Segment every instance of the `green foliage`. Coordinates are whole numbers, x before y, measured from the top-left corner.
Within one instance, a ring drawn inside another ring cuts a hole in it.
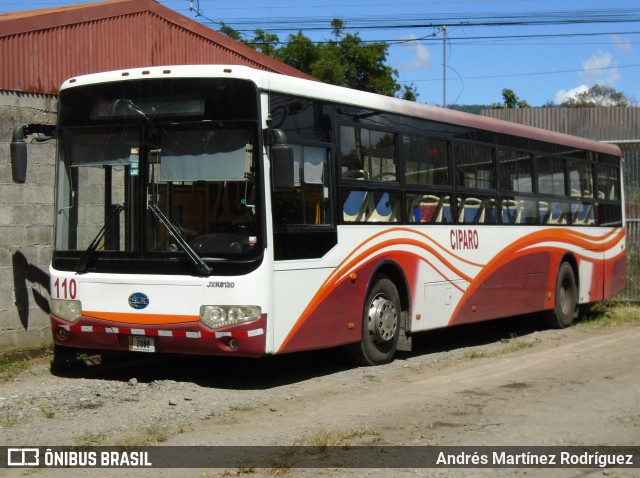
[[[314,43],[300,31],[295,34],[290,34],[282,46],[276,34],[268,34],[261,29],[255,30],[253,40],[242,39],[240,33],[223,23],[220,31],[231,38],[240,41],[261,52],[327,83],[389,96],[394,96],[413,101],[417,99],[417,89],[413,84],[401,86],[397,81],[398,71],[387,64],[388,44],[384,42],[365,43],[358,34],[344,33],[345,22],[336,18],[331,22],[332,30],[332,38],[322,42]]]
[[[502,90],[503,103],[495,103],[492,105],[492,109],[505,109],[530,108],[531,106],[524,100],[520,100],[513,90],[506,88]]]
[[[611,106],[628,107],[631,103],[624,93],[619,92],[612,87],[603,85],[594,85],[586,91],[576,94],[575,97],[569,98],[562,103],[561,106],[568,107],[607,107]]]

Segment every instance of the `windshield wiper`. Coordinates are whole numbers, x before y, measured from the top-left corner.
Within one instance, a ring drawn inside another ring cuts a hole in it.
[[[195,266],[199,274],[206,277],[212,275],[212,270],[189,244],[185,240],[182,236],[179,231],[163,213],[156,204],[148,204],[148,208],[156,217],[165,228],[166,228],[170,235],[181,247]]]
[[[117,204],[106,220],[105,225],[100,230],[96,236],[80,258],[76,267],[76,273],[85,273],[87,272],[90,260],[93,256],[103,238],[109,233],[111,233],[118,217],[125,208],[125,204]]]

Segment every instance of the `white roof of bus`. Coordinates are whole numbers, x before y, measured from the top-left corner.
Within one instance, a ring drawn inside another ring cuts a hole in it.
[[[69,79],[62,84],[61,90],[77,86],[98,83],[138,79],[192,77],[227,77],[251,80],[262,90],[274,91],[393,113],[408,115],[440,122],[457,124],[463,126],[561,144],[573,147],[619,156],[621,152],[618,146],[519,124],[424,104],[327,84],[255,69],[246,66],[234,65],[176,65],[171,66],[128,69],[85,75]]]

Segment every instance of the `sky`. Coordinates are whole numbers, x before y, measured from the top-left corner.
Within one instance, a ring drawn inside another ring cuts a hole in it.
[[[635,0],[475,0],[299,0],[295,2],[280,0],[159,0],[164,6],[217,30],[222,22],[250,37],[257,28],[277,34],[282,43],[300,30],[314,42],[332,39],[331,20],[337,18],[345,22],[346,32],[359,35],[363,41],[384,41],[389,44],[387,62],[398,72],[397,81],[416,87],[419,102],[440,105],[492,104],[503,102],[502,89],[509,88],[532,106],[542,106],[550,102],[559,103],[568,96],[597,84],[609,86],[624,94],[635,104],[640,104],[640,3]],[[0,12],[35,9],[78,3],[64,0],[0,0]]]

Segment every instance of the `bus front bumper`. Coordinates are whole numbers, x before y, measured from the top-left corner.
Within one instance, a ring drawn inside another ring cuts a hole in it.
[[[210,329],[198,321],[194,322],[156,325],[123,323],[103,320],[85,316],[72,323],[50,314],[54,342],[58,345],[75,348],[147,352],[228,356],[251,357],[259,357],[265,354],[266,338],[266,315],[264,314],[256,321],[218,329]]]

